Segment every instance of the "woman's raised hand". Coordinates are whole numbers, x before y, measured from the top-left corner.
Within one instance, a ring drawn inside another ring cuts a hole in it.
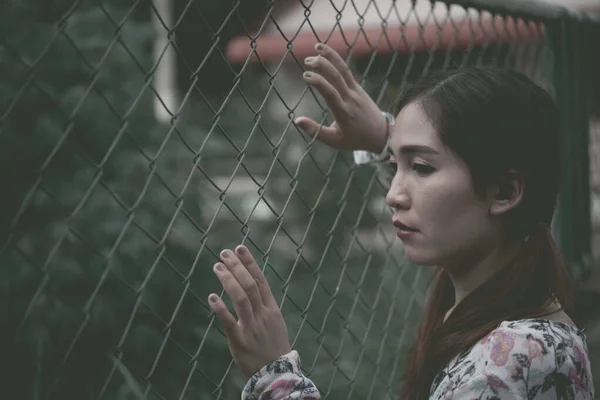
[[[321,126],[315,121],[306,117],[298,117],[295,122],[304,132],[311,136],[319,132],[317,139],[334,148],[342,150],[365,150],[378,153],[384,149],[387,137],[387,120],[381,113],[378,106],[354,79],[347,65],[338,53],[326,45],[320,43],[315,46],[317,55],[305,59],[305,65],[312,70],[304,72],[303,80],[312,86],[321,94],[336,120],[329,127]]]
[[[237,321],[223,301],[215,294],[211,294],[208,299],[211,308],[223,326],[233,358],[246,379],[250,378],[264,366],[291,351],[286,324],[263,273],[256,263],[252,255],[246,247],[241,245],[236,247],[235,252],[225,249],[219,254],[222,262],[214,265],[213,269],[228,295],[232,301],[234,309],[239,319]]]

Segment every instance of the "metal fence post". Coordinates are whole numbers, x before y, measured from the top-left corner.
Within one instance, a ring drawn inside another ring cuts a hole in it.
[[[546,24],[549,43],[554,53],[554,84],[556,101],[560,111],[563,134],[562,171],[560,195],[556,219],[556,234],[559,245],[568,265],[572,278],[577,281],[586,279],[591,272],[591,224],[589,170],[589,119],[587,82],[588,70],[584,56],[583,47],[586,40],[586,32],[584,23],[565,14],[564,17]]]

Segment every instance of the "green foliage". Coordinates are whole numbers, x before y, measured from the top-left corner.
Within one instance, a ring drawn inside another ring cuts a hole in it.
[[[66,14],[71,4],[30,1],[4,5],[1,12],[4,40],[2,69],[2,183],[6,193],[2,215],[3,227],[15,222],[9,231],[3,232],[6,243],[1,253],[2,338],[2,365],[15,373],[3,376],[4,386],[12,398],[97,398],[103,389],[104,398],[134,398],[131,379],[139,380],[139,390],[163,395],[181,392],[190,369],[190,361],[206,328],[208,312],[196,298],[199,284],[192,285],[184,276],[196,257],[198,241],[192,247],[167,230],[177,204],[169,186],[182,180],[177,166],[182,153],[167,151],[156,165],[150,159],[163,142],[168,127],[157,125],[152,112],[152,97],[147,82],[152,65],[151,48],[153,36],[150,21],[126,19],[133,4],[114,2],[79,4]],[[206,344],[203,356],[217,358],[227,350],[221,337],[217,343]],[[193,394],[210,393],[209,384],[203,388],[193,387]],[[195,208],[194,218],[201,218],[200,206]],[[158,359],[156,370],[149,372]]]

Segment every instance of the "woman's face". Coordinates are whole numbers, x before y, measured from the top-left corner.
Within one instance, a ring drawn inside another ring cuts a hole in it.
[[[491,196],[476,194],[472,185],[472,178],[467,166],[459,157],[442,143],[436,130],[418,104],[409,104],[399,113],[390,141],[391,162],[397,165],[396,172],[386,198],[386,203],[394,209],[393,222],[399,229],[397,234],[403,242],[407,257],[418,265],[458,266],[466,262],[475,262],[486,255],[498,240],[498,229],[490,217]]]

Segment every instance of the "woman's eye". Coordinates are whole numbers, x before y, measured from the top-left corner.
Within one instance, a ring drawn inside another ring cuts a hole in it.
[[[427,175],[430,174],[436,170],[432,167],[428,165],[419,163],[413,163],[412,168],[415,171],[419,174],[423,175]]]

